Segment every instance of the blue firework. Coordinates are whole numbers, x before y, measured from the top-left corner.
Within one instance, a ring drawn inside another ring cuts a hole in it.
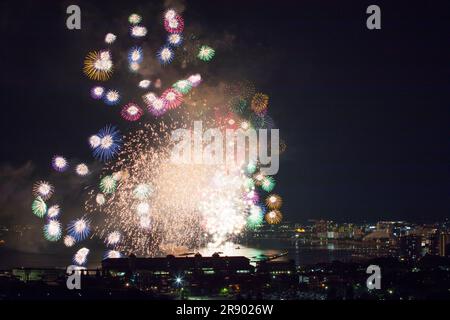
[[[114,90],[108,90],[104,96],[104,102],[108,105],[112,106],[118,104],[120,100],[120,95],[118,91]]]
[[[128,59],[129,63],[133,63],[131,62],[137,63],[141,63],[143,59],[143,52],[141,47],[135,46],[130,49],[128,55]]]
[[[94,149],[93,156],[97,159],[101,161],[108,161],[112,159],[120,150],[122,143],[122,138],[120,132],[115,126],[107,125],[99,131],[96,136],[100,138],[99,143]]]
[[[104,255],[103,258],[104,259],[110,259],[121,258],[123,255],[122,256],[121,252],[114,250],[107,250]]]
[[[158,51],[157,56],[157,57],[161,64],[166,65],[164,64],[168,64],[173,61],[174,56],[174,52],[173,51],[170,47],[166,46],[164,46]]]
[[[167,40],[168,44],[174,47],[176,47],[180,46],[183,42],[183,38],[182,34],[178,33],[171,33],[173,34],[169,34]]]
[[[70,222],[67,229],[68,230],[68,234],[74,238],[77,242],[82,241],[88,237],[90,233],[90,222],[83,218],[79,218],[81,219],[77,219]]]

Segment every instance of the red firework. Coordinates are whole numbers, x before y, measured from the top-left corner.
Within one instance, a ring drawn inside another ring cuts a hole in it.
[[[164,20],[164,27],[167,32],[172,33],[181,33],[184,29],[184,22],[182,17],[178,15],[177,15],[173,18]]]
[[[181,93],[176,90],[172,88],[169,88],[162,93],[161,98],[165,100],[167,103],[167,108],[169,109],[173,109],[178,107],[182,104],[183,100],[183,97]]]
[[[125,120],[132,121],[136,121],[143,115],[143,111],[137,104],[133,103],[129,103],[123,107],[121,111],[121,115]]]

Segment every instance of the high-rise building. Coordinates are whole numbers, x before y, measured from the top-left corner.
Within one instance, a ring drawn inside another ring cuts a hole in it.
[[[439,236],[439,255],[443,257],[449,257],[450,255],[450,234],[445,232],[441,232]]]
[[[422,255],[422,239],[420,236],[414,235],[405,235],[407,236],[402,236],[400,239],[400,255],[410,260],[415,260],[419,259]]]

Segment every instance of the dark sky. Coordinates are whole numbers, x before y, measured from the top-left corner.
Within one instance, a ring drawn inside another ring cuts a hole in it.
[[[288,1],[201,1],[186,2],[184,16],[187,25],[193,21],[202,27],[204,33],[234,35],[233,47],[217,54],[218,63],[209,66],[217,78],[223,72],[224,76],[251,80],[259,90],[270,94],[270,112],[287,144],[287,150],[281,161],[277,190],[285,199],[284,212],[286,219],[300,221],[317,218],[326,218],[342,221],[397,219],[432,221],[448,217],[450,210],[449,136],[450,34],[450,5],[448,1]],[[97,107],[87,94],[91,85],[81,73],[82,60],[87,51],[97,47],[106,33],[132,12],[140,12],[149,19],[164,8],[163,1],[96,1],[1,1],[1,102],[2,112],[0,129],[2,174],[0,187],[6,190],[8,184],[14,184],[14,175],[4,173],[32,162],[32,178],[49,172],[49,160],[54,153],[63,153],[79,159],[90,159],[90,152],[86,145],[86,137],[108,122],[118,122],[118,115]],[[65,8],[70,4],[79,4],[82,11],[82,31],[68,31],[65,26]],[[365,10],[369,4],[379,4],[382,11],[382,30],[367,31]],[[12,199],[2,197],[2,204]]]

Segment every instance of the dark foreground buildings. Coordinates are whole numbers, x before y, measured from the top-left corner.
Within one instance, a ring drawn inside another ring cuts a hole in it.
[[[129,257],[103,260],[101,269],[81,271],[81,290],[68,290],[66,284],[67,276],[63,269],[14,269],[0,272],[0,299],[177,299],[199,298],[204,299],[347,299],[408,300],[419,299],[450,299],[450,258],[428,255],[416,260],[408,260],[391,257],[378,258],[362,262],[341,262],[323,263],[306,266],[295,266],[294,261],[265,260],[253,265],[248,258],[239,256],[225,257],[215,254],[210,257],[204,257],[198,254],[194,256],[177,257],[173,256],[150,258]],[[367,277],[366,268],[373,264],[381,267],[381,290],[368,290],[366,284]]]

